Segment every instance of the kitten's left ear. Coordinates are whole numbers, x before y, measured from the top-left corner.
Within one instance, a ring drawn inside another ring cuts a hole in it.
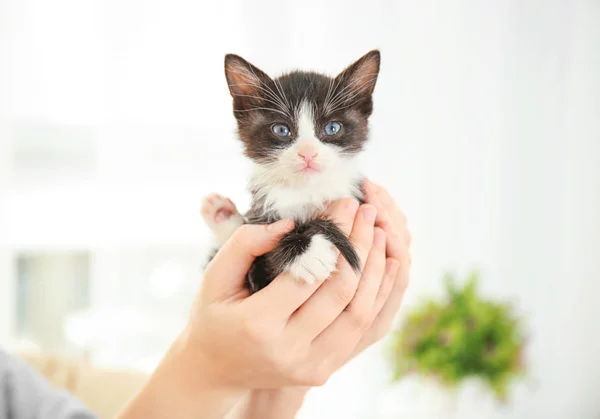
[[[374,90],[380,68],[380,52],[377,50],[372,50],[366,54],[349,66],[341,73],[336,77],[336,81],[341,80],[340,85],[343,85],[347,88],[346,91],[350,91],[355,94],[354,99],[359,95],[371,96]]]

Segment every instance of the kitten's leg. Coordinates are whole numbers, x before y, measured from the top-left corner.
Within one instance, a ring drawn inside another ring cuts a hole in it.
[[[359,257],[348,237],[330,220],[312,220],[305,224],[297,225],[293,230],[282,237],[276,249],[256,259],[247,277],[246,284],[251,293],[255,292],[266,286],[278,275],[283,272],[289,273],[300,281],[306,283],[312,283],[327,279],[336,270],[339,253],[343,256],[354,270],[358,271],[360,267]]]
[[[204,198],[201,209],[201,213],[206,223],[214,234],[215,242],[215,247],[220,247],[226,242],[236,229],[244,223],[244,219],[237,209],[234,203],[228,198],[213,193]]]
[[[310,284],[327,279],[336,269],[338,257],[338,252],[334,245],[322,234],[318,233],[311,237],[306,249],[284,268],[284,271],[290,274],[302,282]]]

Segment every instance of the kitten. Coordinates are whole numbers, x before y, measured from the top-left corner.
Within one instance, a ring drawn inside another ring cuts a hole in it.
[[[239,226],[245,223],[258,224],[270,223],[287,217],[295,219],[295,229],[283,236],[275,250],[256,259],[246,278],[246,285],[251,294],[268,285],[278,274],[286,272],[307,283],[324,280],[335,270],[338,258],[336,248],[355,270],[359,271],[359,258],[349,239],[334,223],[323,216],[323,210],[330,201],[351,197],[363,202],[361,186],[363,178],[357,167],[356,156],[361,152],[368,137],[368,119],[373,109],[372,95],[380,69],[380,52],[375,50],[363,56],[334,78],[312,72],[294,71],[274,79],[239,56],[230,54],[225,57],[225,74],[233,101],[233,111],[237,122],[239,138],[243,142],[245,153],[254,163],[250,184],[252,203],[250,209],[243,217],[229,199],[214,194],[204,199],[202,214],[215,236],[217,246],[211,257]]]

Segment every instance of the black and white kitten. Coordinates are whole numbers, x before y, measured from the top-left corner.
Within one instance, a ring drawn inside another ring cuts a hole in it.
[[[327,279],[336,268],[337,260],[336,248],[355,270],[359,270],[359,259],[349,239],[334,223],[323,216],[323,210],[330,201],[351,197],[363,201],[361,186],[363,178],[358,169],[356,159],[368,137],[368,120],[373,108],[372,95],[380,69],[380,52],[375,50],[363,56],[334,78],[312,72],[294,71],[274,79],[239,56],[229,54],[225,58],[225,74],[233,101],[233,111],[237,121],[239,137],[245,148],[245,154],[254,162],[250,185],[252,200],[251,209],[244,215],[240,214],[231,200],[214,194],[204,199],[202,211],[203,217],[213,232],[217,243],[213,255],[238,227],[244,223],[259,224],[271,223],[283,218],[292,218],[296,221],[294,230],[282,237],[276,249],[256,259],[247,277],[246,286],[252,294],[268,285],[278,274],[286,272],[307,283]]]

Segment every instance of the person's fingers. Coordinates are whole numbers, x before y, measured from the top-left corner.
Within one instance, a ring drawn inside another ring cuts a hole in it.
[[[385,189],[376,185],[371,183],[366,189],[380,194],[381,198],[379,202],[382,207],[390,209],[396,214],[392,218],[395,218],[395,222],[383,225],[387,235],[387,256],[399,262],[399,265],[394,278],[391,290],[385,299],[378,297],[376,304],[381,306],[370,328],[357,348],[358,351],[380,339],[388,333],[392,326],[393,321],[401,305],[404,294],[408,284],[410,264],[410,253],[409,248],[411,240],[410,234],[406,226],[406,218],[395,204]],[[394,225],[399,227],[395,228]]]
[[[387,210],[393,223],[395,223],[394,228],[398,229],[406,226],[406,216],[396,203],[389,193],[389,191],[380,185],[376,185],[377,195],[377,199],[381,202],[383,207]]]
[[[272,224],[266,225],[254,225],[246,224],[239,227],[225,244],[219,250],[206,269],[205,276],[205,287],[211,288],[222,297],[233,295],[241,290],[247,273],[255,258],[274,249],[282,235],[292,230],[294,223],[291,219],[284,219]]]
[[[360,270],[364,269],[372,245],[374,234],[374,223],[378,212],[374,206],[367,204],[361,205],[354,222],[350,236],[350,240],[358,254],[360,262]]]
[[[397,242],[398,247],[395,251],[399,261],[398,267],[391,292],[376,316],[371,326],[374,331],[375,336],[375,340],[380,339],[388,333],[400,307],[409,282],[410,262],[410,254],[407,246],[402,244],[402,240]]]
[[[373,242],[372,246],[354,297],[346,309],[340,316],[336,322],[342,317],[348,316],[355,319],[358,322],[371,312],[382,282],[385,270],[386,262],[386,234],[381,228],[375,228]]]
[[[376,222],[376,226],[383,228],[388,235],[388,256],[401,260],[399,255],[404,247],[410,248],[412,240],[411,234],[406,227],[407,221],[405,214],[400,210],[391,197],[386,189],[366,179],[363,186],[363,189],[367,200],[373,203],[377,208],[379,213],[389,214],[389,222]],[[407,251],[409,262],[410,265],[410,253]],[[390,240],[393,241],[390,246]]]
[[[387,258],[385,273],[374,303],[372,313],[372,317],[369,328],[367,330],[360,339],[351,357],[348,361],[360,353],[369,346],[378,341],[380,330],[378,325],[377,318],[382,308],[387,301],[392,291],[400,264],[395,259]]]
[[[383,227],[386,234],[386,246],[387,256],[399,262],[401,262],[406,245],[404,235],[396,233],[391,224],[389,224]],[[402,231],[406,231],[405,229]]]
[[[371,326],[373,328],[375,337],[374,341],[381,339],[391,330],[395,318],[399,310],[408,285],[408,269],[403,266],[400,270],[388,299],[383,306],[375,318]]]
[[[291,275],[286,273],[282,273],[273,280],[267,287],[263,288],[245,300],[244,304],[254,306],[255,310],[268,311],[270,316],[287,319],[300,307],[306,302],[321,285],[321,281],[309,284],[300,281]]]
[[[351,198],[347,198],[335,202],[326,212],[326,214],[340,229],[347,236],[351,233],[356,213],[359,207],[359,202]]]
[[[397,260],[400,264],[400,268],[397,275],[396,282],[390,296],[391,301],[385,302],[392,307],[389,310],[393,311],[398,309],[402,300],[402,296],[407,285],[408,279],[408,273],[411,264],[409,246],[409,233],[406,228],[402,229],[400,235],[388,228],[386,232],[388,236],[388,241],[387,252],[388,256]]]
[[[385,273],[382,280],[376,297],[373,305],[374,317],[376,317],[379,313],[387,301],[393,289],[400,266],[400,263],[396,260],[391,258],[387,258],[386,262]]]
[[[349,340],[350,349],[347,353],[343,352],[332,361],[337,365],[341,365],[346,362],[356,346],[360,341],[364,333],[369,327],[376,315],[375,306],[376,299],[380,291],[382,282],[385,276],[386,271],[385,240],[386,236],[382,229],[376,228],[373,245],[356,293],[353,299],[347,307],[313,342],[311,349],[314,353],[339,353],[338,347],[341,340],[345,338]]]
[[[377,225],[383,228],[385,223],[390,223],[395,231],[397,231],[406,226],[406,217],[405,215],[396,204],[387,190],[383,187],[369,180],[366,180],[363,185],[363,190],[365,194],[365,200],[375,206],[380,214]]]
[[[376,193],[376,187],[374,183],[368,179],[365,179],[362,185],[362,191],[364,196],[364,200],[367,201],[374,201],[374,200]]]
[[[384,207],[382,202],[377,198],[376,187],[370,180],[366,180],[363,184],[363,188],[364,198],[365,202],[375,206],[378,212],[376,222],[376,226],[383,228],[390,224],[392,221],[388,209]]]
[[[360,276],[355,273],[346,261],[341,259],[339,271],[317,289],[310,297],[291,317],[288,326],[291,333],[307,333],[314,338],[334,321],[351,301],[355,294]],[[373,242],[374,228],[374,223],[376,216],[376,209],[371,205],[362,205],[357,213],[350,238],[360,258],[361,272],[366,262]]]
[[[267,309],[275,315],[291,316],[319,287],[321,283],[309,284],[302,283],[290,275],[282,274],[275,279],[266,287],[251,296],[248,302]],[[354,199],[349,198],[337,201],[329,208],[325,215],[335,223],[345,235],[349,235],[351,233],[355,218],[360,204]]]

